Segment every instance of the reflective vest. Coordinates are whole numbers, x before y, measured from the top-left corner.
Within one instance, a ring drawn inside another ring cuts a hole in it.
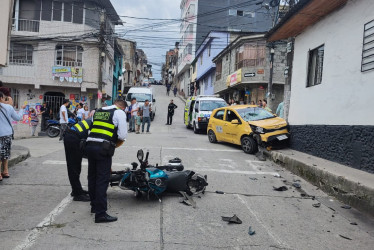
[[[86,139],[88,137],[88,133],[92,126],[92,121],[90,120],[84,120],[75,124],[71,129],[77,133],[81,139]]]
[[[115,109],[103,110],[105,109],[100,109],[96,111],[93,117],[93,123],[91,131],[89,136],[90,138],[94,138],[103,139],[109,141],[116,142],[118,138],[118,136],[117,132],[118,128],[116,128],[113,122],[113,120],[114,112],[119,108],[113,108]]]

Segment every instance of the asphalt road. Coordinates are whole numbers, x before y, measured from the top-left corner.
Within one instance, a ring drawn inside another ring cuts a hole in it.
[[[342,209],[342,204],[305,181],[269,161],[260,162],[252,155],[247,155],[238,147],[222,143],[210,144],[206,135],[196,135],[183,125],[183,114],[184,104],[178,97],[166,97],[165,86],[155,86],[157,94],[157,111],[155,119],[151,126],[151,134],[130,134],[124,146],[116,150],[113,160],[113,170],[123,169],[136,159],[136,151],[141,148],[150,151],[150,163],[165,163],[176,156],[182,159],[185,169],[191,169],[208,176],[209,185],[205,194],[194,198],[197,204],[196,208],[180,203],[177,195],[163,195],[161,204],[157,199],[148,200],[144,197],[137,200],[131,191],[125,191],[116,187],[108,189],[109,207],[108,213],[119,217],[118,222],[96,225],[88,203],[76,202],[71,200],[64,153],[62,143],[58,143],[58,139],[38,138],[13,141],[15,145],[29,146],[32,157],[10,169],[11,177],[0,184],[0,249],[186,249],[374,249],[374,221],[353,209]],[[167,106],[171,98],[178,105],[172,126],[165,126]],[[242,224],[229,224],[221,219],[221,216],[232,216],[235,214],[242,220]],[[82,184],[87,185],[87,161],[83,162]],[[272,187],[287,186],[287,191],[274,191]],[[301,185],[301,189],[295,189],[291,184],[296,181]],[[253,236],[248,234],[249,227],[256,232]],[[320,207],[313,207],[316,203],[321,203]],[[217,194],[217,189],[225,194]],[[356,221],[357,225],[349,224]]]

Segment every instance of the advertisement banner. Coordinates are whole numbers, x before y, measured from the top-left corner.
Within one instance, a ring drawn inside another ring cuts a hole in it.
[[[57,77],[60,81],[61,82],[65,81],[67,82],[82,83],[83,81],[83,69],[80,67],[71,67],[57,66],[53,66],[52,69],[52,75],[54,80]]]
[[[232,74],[227,77],[226,83],[228,87],[230,87],[236,85],[236,84],[241,82],[242,81],[241,77],[242,79],[242,73],[240,68],[239,70],[238,70]]]

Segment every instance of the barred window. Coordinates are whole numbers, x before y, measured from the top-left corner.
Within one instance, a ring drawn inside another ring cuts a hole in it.
[[[216,64],[216,81],[220,80],[222,76],[222,60],[219,60]]]
[[[316,85],[321,84],[322,80],[323,65],[324,53],[324,45],[322,45],[310,51],[309,52],[308,72],[307,87],[310,87]]]
[[[56,46],[56,58],[55,65],[59,66],[74,67],[80,67],[82,66],[82,62],[83,48],[80,46],[73,46],[60,45]]]
[[[264,66],[265,60],[265,44],[261,42],[262,43],[246,43],[242,45],[238,48],[236,50],[235,68],[236,70],[244,67],[251,67]]]
[[[21,44],[11,43],[10,46],[9,60],[9,64],[16,65],[32,65],[33,63],[33,46],[31,45]]]

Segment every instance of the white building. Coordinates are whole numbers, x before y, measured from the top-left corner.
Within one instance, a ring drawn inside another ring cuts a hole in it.
[[[15,0],[8,66],[0,70],[0,80],[4,82],[5,87],[10,87],[16,107],[26,104],[32,106],[39,105],[45,100],[53,109],[56,114],[63,98],[70,99],[74,106],[78,102],[85,102],[92,108],[96,106],[98,91],[99,74],[101,70],[104,96],[112,96],[113,68],[114,63],[113,54],[113,37],[114,25],[121,23],[117,14],[109,0],[86,0],[82,1],[64,0],[57,1],[47,0]],[[104,42],[100,42],[100,22],[104,22]],[[106,44],[100,48],[99,44]]]
[[[374,173],[374,117],[373,113],[374,101],[373,97],[374,85],[374,0],[340,0],[330,1],[308,0],[301,0],[281,21],[268,35],[270,41],[295,37],[289,116],[288,120],[291,126],[292,138],[292,148],[359,169]]]

